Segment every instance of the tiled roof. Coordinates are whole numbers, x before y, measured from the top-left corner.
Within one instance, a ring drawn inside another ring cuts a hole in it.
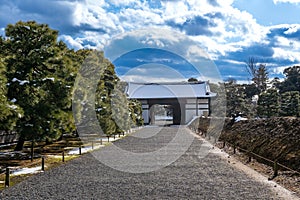
[[[137,83],[129,82],[128,84],[127,91],[128,97],[132,99],[158,99],[163,98],[161,99],[172,98],[196,98],[213,97],[217,94],[210,92],[209,84],[206,82],[202,82],[184,83],[186,82],[178,83]]]

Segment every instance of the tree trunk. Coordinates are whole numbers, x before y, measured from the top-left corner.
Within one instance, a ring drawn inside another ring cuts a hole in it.
[[[24,148],[23,147],[25,141],[24,137],[20,136],[18,140],[17,144],[14,150],[15,151],[20,151]]]

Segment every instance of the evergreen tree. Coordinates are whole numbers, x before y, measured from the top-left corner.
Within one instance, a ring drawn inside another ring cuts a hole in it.
[[[22,108],[24,112],[24,116],[17,121],[16,130],[20,136],[16,150],[21,150],[25,140],[35,140],[56,139],[60,137],[66,127],[71,124],[70,120],[71,92],[71,83],[75,76],[73,72],[71,59],[68,58],[69,51],[62,42],[57,42],[58,32],[49,28],[46,24],[38,24],[34,21],[24,22],[20,21],[14,25],[8,25],[6,29],[6,35],[8,39],[6,43],[6,47],[8,51],[8,56],[6,60],[7,65],[8,93],[8,98],[15,101],[15,104]]]
[[[276,89],[268,89],[268,90],[264,92],[259,95],[257,111],[258,112],[258,116],[263,117],[273,117],[278,116],[279,110],[279,95]]]
[[[16,120],[20,117],[21,117],[23,113],[22,109],[16,105],[14,103],[14,99],[10,102],[8,101],[7,96],[7,81],[5,73],[6,71],[5,62],[4,64],[4,59],[6,56],[6,51],[4,41],[1,36],[0,38],[0,98],[0,130],[3,131],[9,131],[13,129],[16,124]]]
[[[284,71],[284,76],[285,74],[286,78],[283,82],[279,83],[277,83],[277,87],[279,88],[281,94],[282,93],[290,91],[299,91],[300,93],[300,66],[294,66],[292,67],[286,68]]]
[[[253,57],[250,57],[246,63],[246,68],[251,77],[253,82],[257,88],[258,93],[257,94],[257,95],[265,91],[267,87],[268,75],[267,69],[265,64],[261,64],[257,65],[257,59]]]
[[[11,113],[7,99],[6,92],[6,87],[7,81],[4,73],[5,71],[4,61],[3,59],[4,55],[0,52],[1,53],[0,56],[0,119],[1,121],[6,119]],[[1,45],[3,42],[2,38],[0,36],[0,45],[1,49],[3,49],[3,45]]]
[[[221,117],[230,116],[230,113],[226,114],[226,107],[227,101],[226,103],[227,98],[226,91],[224,83],[217,83],[219,84],[213,83],[209,83],[210,87],[210,89],[212,92],[217,94],[216,97],[212,98],[211,101],[211,114],[212,116]],[[228,90],[228,95],[230,95],[229,92]]]
[[[105,67],[103,52],[88,50],[81,50],[77,52],[82,64],[76,78],[74,89],[73,101],[73,105],[72,107],[78,131],[81,133],[81,136],[85,134],[95,133],[99,133],[99,125],[97,117],[95,112],[104,112],[102,107],[98,104],[98,100],[101,96],[100,94],[101,90],[96,92],[98,85],[100,75],[104,72]]]
[[[266,67],[266,65],[264,64],[260,64],[256,73],[256,75],[253,79],[254,82],[257,86],[258,90],[260,93],[264,91],[266,91],[267,88],[268,74]]]
[[[129,108],[131,120],[133,124],[131,125],[134,126],[140,126],[144,124],[144,122],[142,116],[142,106],[140,102],[136,100],[129,100]]]
[[[245,97],[246,96],[244,87],[235,83],[231,81],[227,83],[225,83],[226,95],[227,104],[226,108],[226,112],[228,117],[235,117],[239,115],[243,115],[248,116],[250,115],[250,110],[249,103]]]
[[[300,116],[300,103],[299,92],[297,91],[292,91],[290,92],[286,92],[282,94],[281,95],[281,109],[280,109],[282,117],[283,116],[296,116],[296,117]]]
[[[134,107],[140,105],[135,103],[133,110],[124,93],[124,85],[115,74],[114,65],[104,57],[103,52],[95,51],[90,51],[85,57],[84,62],[79,72],[76,83],[74,94],[76,97],[73,103],[73,108],[75,115],[76,122],[81,130],[80,132],[88,134],[91,133],[99,133],[98,127],[95,122],[99,123],[102,130],[105,135],[110,135],[126,131],[137,124],[135,121],[134,124],[129,116],[135,116],[141,120],[141,110]]]
[[[104,66],[103,64],[104,69],[103,73],[100,74],[100,79],[96,92],[96,104],[101,110],[98,112],[96,109],[98,120],[99,118],[100,125],[106,135],[111,135],[115,133],[116,133],[117,129],[113,113],[113,109],[121,111],[120,108],[114,107],[112,107],[119,104],[113,104],[112,101],[112,94],[114,94],[115,90],[115,88],[119,80],[115,73],[114,69],[114,65],[111,63],[106,59],[104,59]],[[117,93],[117,95],[121,95],[119,94]]]

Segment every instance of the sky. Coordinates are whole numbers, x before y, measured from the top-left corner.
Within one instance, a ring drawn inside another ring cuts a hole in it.
[[[192,77],[204,80],[218,81],[233,78],[241,82],[249,82],[251,78],[245,67],[245,63],[250,57],[254,57],[258,62],[266,65],[270,78],[278,77],[283,78],[283,69],[300,63],[300,0],[38,0],[0,0],[0,34],[5,37],[5,27],[18,21],[34,20],[39,23],[47,23],[50,27],[59,31],[59,40],[63,41],[71,48],[76,50],[84,48],[94,48],[103,50],[106,56],[115,64],[117,73],[126,80],[139,82],[146,79],[150,82],[161,81],[183,80]]]

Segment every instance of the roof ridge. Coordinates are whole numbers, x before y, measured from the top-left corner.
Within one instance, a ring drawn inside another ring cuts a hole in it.
[[[186,85],[201,84],[208,82],[206,81],[198,81],[196,82],[155,82],[157,83],[147,82],[144,83],[140,82],[127,82],[130,84],[145,85]]]

